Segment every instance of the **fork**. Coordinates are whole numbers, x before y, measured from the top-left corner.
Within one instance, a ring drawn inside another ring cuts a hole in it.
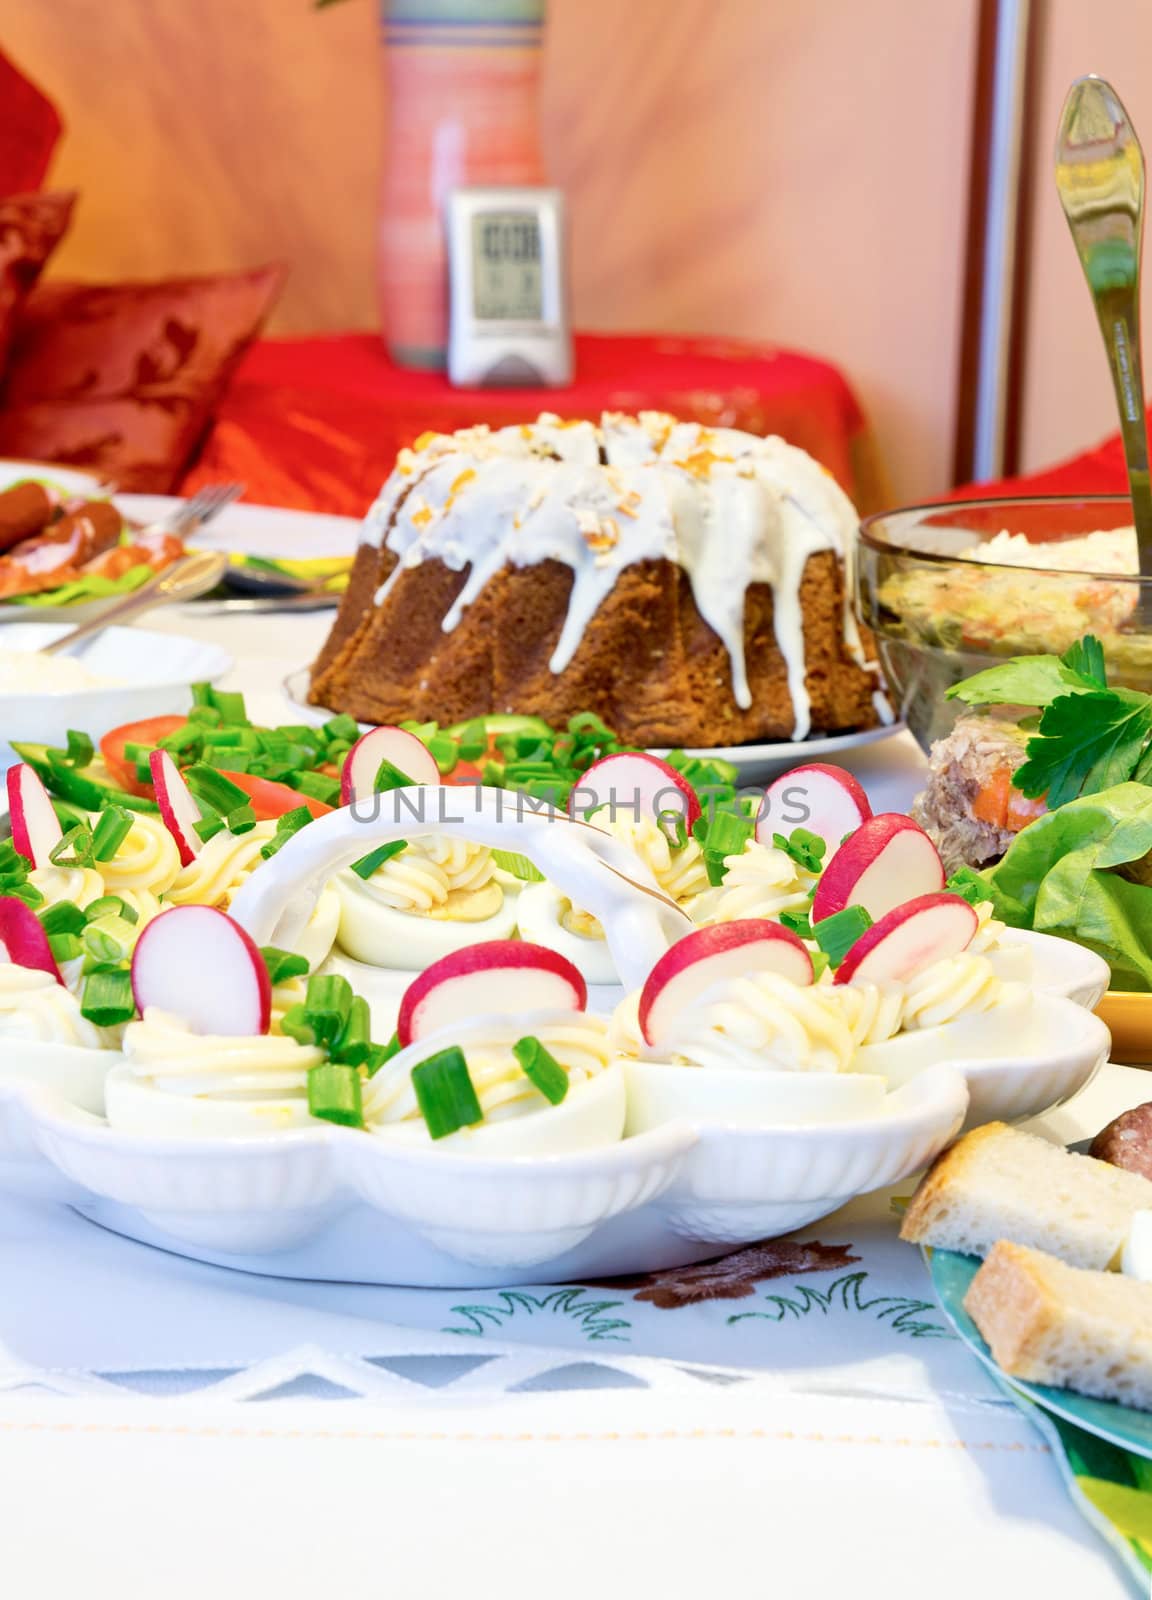
[[[206,486],[176,510],[148,527],[145,532],[166,531],[181,537],[185,537],[212,520],[243,494],[244,486],[241,482]]]

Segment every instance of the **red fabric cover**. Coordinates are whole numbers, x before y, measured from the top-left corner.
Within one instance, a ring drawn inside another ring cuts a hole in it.
[[[0,194],[25,194],[39,189],[45,177],[53,151],[62,131],[62,122],[54,106],[38,87],[25,77],[9,58],[0,53]]]
[[[997,498],[1011,496],[1047,495],[1127,494],[1127,478],[1120,436],[1118,432],[1097,446],[1050,468],[1035,473],[988,483],[967,485],[955,491],[955,498]]]
[[[42,286],[27,299],[13,340],[0,419],[0,454],[62,463],[95,471],[124,490],[164,493],[175,486],[210,423],[232,372],[272,306],[284,278],[281,267],[268,267],[244,273],[157,283],[95,286],[55,283]]]
[[[576,382],[566,389],[455,390],[443,374],[396,368],[375,334],[262,341],[250,349],[219,409],[216,425],[183,488],[190,492],[202,483],[238,479],[245,482],[247,501],[361,516],[392,468],[399,449],[427,430],[448,431],[482,421],[494,426],[531,420],[544,410],[567,416],[594,416],[603,410],[665,409],[683,418],[782,435],[816,455],[848,489],[853,483],[852,445],[864,429],[860,410],[848,383],[834,367],[817,359],[769,346],[712,339],[583,335],[576,336]]]
[[[2,377],[20,313],[47,260],[67,230],[75,199],[72,193],[20,194],[0,200],[0,373]]]

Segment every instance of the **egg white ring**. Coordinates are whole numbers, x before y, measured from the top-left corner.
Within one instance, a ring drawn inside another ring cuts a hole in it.
[[[499,911],[486,919],[468,922],[437,919],[389,907],[352,873],[342,873],[331,881],[340,903],[340,919],[336,941],[338,949],[367,966],[417,973],[441,958],[480,942],[512,938],[516,926],[518,897],[506,895]]]
[[[322,1126],[309,1113],[307,1096],[285,1096],[246,1100],[170,1093],[140,1079],[127,1063],[120,1063],[108,1073],[105,1085],[105,1113],[110,1126],[121,1133],[160,1137],[219,1138],[273,1135],[293,1129]]]
[[[771,1128],[873,1120],[883,1114],[888,1086],[884,1078],[876,1074],[811,1072],[691,1067],[669,1062],[617,1058],[623,1068],[627,1092],[626,1138],[680,1119],[699,1125]]]
[[[562,924],[561,917],[566,897],[549,882],[531,884],[520,894],[517,923],[521,939],[539,944],[560,954],[573,963],[588,983],[596,985],[616,985],[619,981],[610,948],[605,938],[590,938],[571,931]]]
[[[29,1082],[57,1093],[70,1103],[96,1115],[104,1115],[106,1078],[124,1060],[120,1052],[34,1040],[5,1041],[0,1049],[0,1082]]]

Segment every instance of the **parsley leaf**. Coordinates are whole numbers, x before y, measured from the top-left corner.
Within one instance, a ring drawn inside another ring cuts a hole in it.
[[[1060,658],[1062,664],[1079,676],[1090,681],[1102,689],[1108,688],[1102,642],[1096,636],[1088,634],[1071,646]]]
[[[946,692],[946,698],[960,700],[968,705],[1013,705],[1045,707],[1058,698],[1100,689],[1101,683],[1064,660],[1049,655],[1017,657],[981,672],[950,687]],[[1075,645],[1069,656],[1079,647]]]
[[[1152,730],[1152,698],[1133,690],[1094,690],[1066,694],[1052,701],[1042,713],[1038,734],[1028,741],[1026,761],[1012,777],[1018,791],[1032,797],[1046,796],[1050,811],[1083,794],[1091,794],[1128,780],[1139,766]]]

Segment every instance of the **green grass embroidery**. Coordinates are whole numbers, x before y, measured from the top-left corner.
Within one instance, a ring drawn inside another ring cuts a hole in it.
[[[451,1308],[453,1315],[464,1318],[470,1326],[446,1327],[442,1332],[482,1337],[489,1331],[503,1328],[507,1322],[520,1315],[531,1317],[541,1314],[570,1318],[582,1328],[589,1342],[627,1342],[631,1336],[631,1322],[605,1315],[625,1303],[618,1300],[586,1300],[583,1288],[561,1288],[540,1298],[520,1290],[501,1291],[497,1298],[498,1303],[458,1305]]]
[[[887,1320],[891,1329],[914,1338],[955,1338],[951,1331],[938,1322],[923,1320],[923,1313],[936,1311],[934,1303],[902,1296],[879,1296],[866,1299],[861,1292],[869,1274],[862,1270],[839,1277],[824,1291],[805,1285],[795,1285],[793,1298],[786,1295],[765,1295],[765,1304],[769,1309],[738,1313],[728,1317],[727,1326],[752,1319],[781,1323],[790,1317],[801,1318],[816,1310],[825,1315],[833,1309],[872,1314],[877,1320]]]

